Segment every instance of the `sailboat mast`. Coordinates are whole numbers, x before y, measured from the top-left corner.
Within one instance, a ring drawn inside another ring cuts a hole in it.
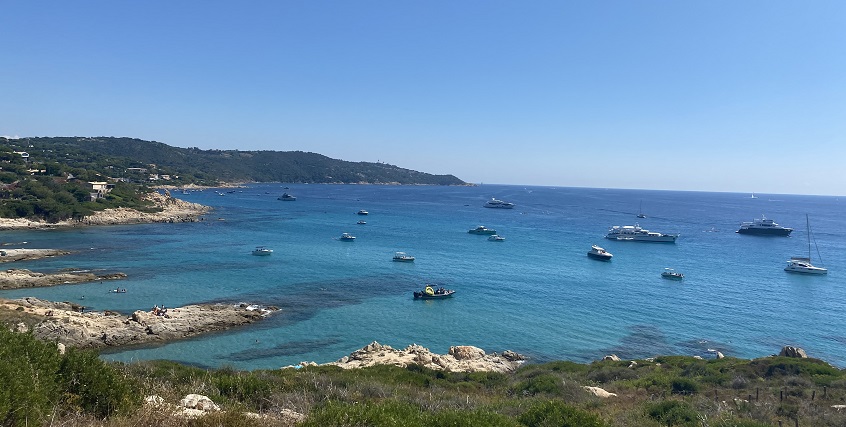
[[[810,261],[811,257],[811,246],[810,235],[809,218],[807,212],[806,214],[806,224],[808,243],[808,258]]]

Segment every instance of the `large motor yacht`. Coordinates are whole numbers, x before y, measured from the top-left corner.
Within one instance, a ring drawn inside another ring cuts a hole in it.
[[[765,218],[762,214],[762,219],[755,219],[751,222],[743,222],[740,228],[736,232],[740,234],[758,235],[777,236],[788,236],[794,230],[791,228],[781,226],[770,219]]]
[[[513,209],[515,205],[512,203],[500,200],[493,198],[485,204],[484,207],[489,208],[509,209]]]
[[[637,224],[633,226],[613,226],[608,232],[606,236],[607,239],[623,241],[659,242],[674,243],[679,235],[677,234],[667,234],[650,231],[642,228]]]

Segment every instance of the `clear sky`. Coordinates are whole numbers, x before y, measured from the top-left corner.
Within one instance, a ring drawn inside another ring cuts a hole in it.
[[[505,184],[846,195],[846,1],[715,0],[525,1],[278,0],[274,1],[53,1],[1,0],[0,11],[0,136],[128,136],[184,147],[253,150],[303,150],[351,161],[380,161],[424,172],[455,175],[466,181]]]

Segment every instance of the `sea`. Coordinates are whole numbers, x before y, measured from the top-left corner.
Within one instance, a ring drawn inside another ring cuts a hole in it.
[[[330,363],[374,341],[400,349],[415,343],[444,354],[454,345],[478,346],[488,352],[517,351],[536,364],[559,359],[587,363],[612,353],[626,359],[667,355],[757,357],[778,353],[784,345],[798,346],[838,367],[846,366],[846,205],[844,197],[768,194],[692,192],[498,185],[446,186],[330,185],[273,183],[173,194],[185,200],[214,208],[198,222],[2,232],[2,247],[68,249],[71,255],[6,265],[47,273],[63,269],[127,273],[127,279],[0,292],[0,298],[34,297],[83,304],[90,311],[114,310],[128,315],[137,310],[205,303],[254,304],[278,307],[279,311],[258,323],[172,343],[104,351],[103,359],[126,362],[162,359],[208,368],[273,369],[305,362]],[[681,234],[675,244],[614,241],[603,238],[612,225],[638,225],[652,231]],[[735,234],[741,222],[764,216],[795,230],[790,237],[761,237]],[[827,276],[792,275],[783,270],[790,256],[807,256],[810,243],[814,263],[829,268]],[[415,300],[412,295],[430,283],[457,291],[450,300]],[[604,263],[585,256],[593,244],[612,252],[614,260]],[[467,232],[482,224],[506,238],[499,243]],[[487,209],[482,206],[492,197],[516,204],[514,209]],[[684,274],[683,281],[665,280],[660,273],[668,267]],[[412,264],[391,261],[397,250],[417,258]],[[257,245],[273,249],[272,256],[252,256]],[[352,243],[338,240],[345,231],[357,237]],[[297,197],[296,201],[277,200],[285,191]],[[125,288],[127,293],[110,293],[115,287]]]

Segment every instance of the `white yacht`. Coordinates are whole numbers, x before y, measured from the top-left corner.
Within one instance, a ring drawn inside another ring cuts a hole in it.
[[[808,257],[793,257],[787,261],[787,265],[784,270],[788,272],[816,275],[822,275],[827,274],[827,269],[822,267],[818,267],[811,264],[811,233],[808,218],[806,214],[807,231],[808,237]]]
[[[768,219],[762,215],[761,219],[755,219],[751,222],[743,222],[740,228],[735,232],[741,234],[775,236],[789,236],[793,229],[791,228],[781,226],[770,219]]]
[[[665,268],[663,272],[661,274],[662,278],[673,280],[680,280],[684,279],[684,275],[681,273],[674,271],[674,269],[670,268]]]
[[[515,205],[512,203],[500,200],[493,198],[485,204],[484,207],[489,208],[509,209],[513,209]]]
[[[680,234],[667,234],[650,231],[642,228],[637,224],[633,226],[614,226],[610,229],[605,237],[612,240],[627,241],[656,242],[674,243]]]
[[[605,250],[605,249],[600,247],[596,245],[592,245],[591,250],[587,253],[588,257],[595,259],[604,261],[608,261],[612,259],[613,255]]]
[[[353,241],[357,238],[356,237],[351,235],[351,234],[344,232],[339,238],[339,240],[344,241]]]
[[[489,241],[495,241],[500,242],[505,241],[505,238],[496,234],[492,234],[494,235],[490,235],[488,238]]]
[[[400,262],[412,262],[416,259],[414,258],[416,257],[408,255],[404,252],[396,252],[394,256],[393,257],[393,261]]]
[[[827,269],[822,267],[817,267],[811,264],[810,258],[802,257],[793,257],[787,261],[787,265],[784,270],[788,272],[809,274],[818,275],[822,275],[827,274]]]
[[[252,255],[261,256],[268,256],[272,254],[273,250],[262,246],[258,246],[260,247],[256,247],[252,252]]]

